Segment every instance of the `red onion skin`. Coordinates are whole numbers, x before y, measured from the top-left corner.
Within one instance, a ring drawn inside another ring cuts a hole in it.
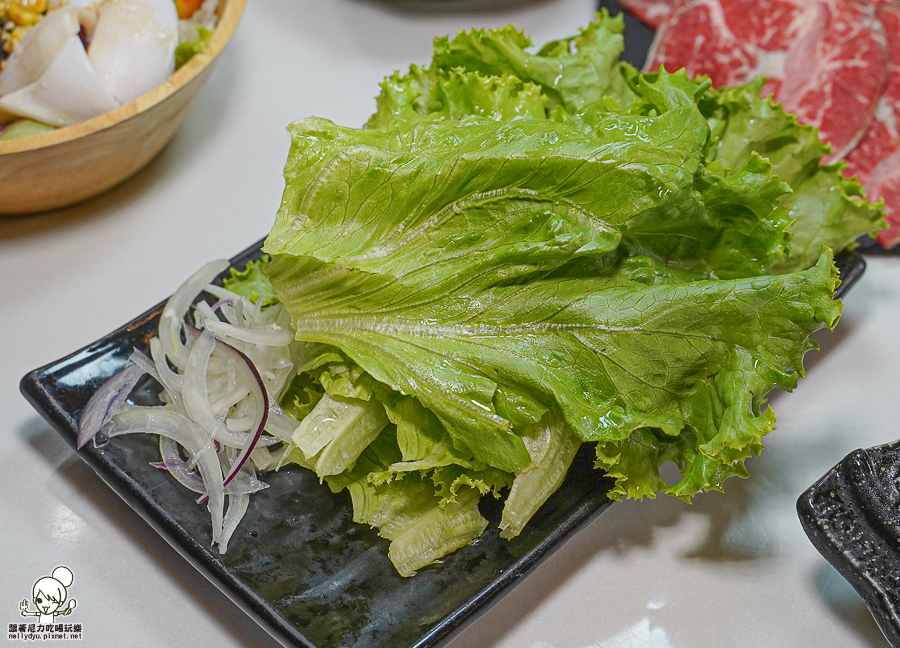
[[[229,299],[222,299],[214,304],[211,308],[214,312],[220,308],[225,305],[229,305],[229,306],[233,305],[233,300]]]
[[[253,376],[259,388],[260,395],[262,400],[262,413],[251,442],[245,448],[232,466],[223,483],[226,487],[240,470],[249,457],[250,454],[262,435],[267,420],[270,405],[267,392],[258,371],[249,358],[243,353],[237,349],[217,339],[217,345],[223,345],[237,354],[243,360]]]
[[[116,401],[127,396],[145,373],[144,369],[132,363],[113,376],[98,389],[87,403],[80,420],[76,440],[76,445],[79,450],[93,439],[105,423],[111,416],[111,411]],[[103,411],[96,429],[86,429],[86,422],[93,409],[99,407],[104,407]],[[108,388],[115,388],[115,393],[107,393]]]

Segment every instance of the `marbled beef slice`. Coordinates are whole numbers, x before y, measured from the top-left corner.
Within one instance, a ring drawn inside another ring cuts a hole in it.
[[[671,13],[657,32],[645,70],[655,70],[662,66],[671,71],[685,67],[690,75],[707,74],[715,86],[744,84],[759,74],[769,79],[762,93],[773,93],[788,111],[796,113],[801,121],[818,127],[823,141],[831,141],[832,153],[828,161],[843,159],[861,139],[872,119],[887,77],[888,47],[884,29],[871,4],[853,0],[676,0]]]

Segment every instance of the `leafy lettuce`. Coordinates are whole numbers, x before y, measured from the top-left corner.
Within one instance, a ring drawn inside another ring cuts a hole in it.
[[[333,490],[350,490],[356,520],[373,525],[392,542],[390,556],[405,576],[477,537],[487,524],[476,507],[480,494],[507,495],[500,532],[513,538],[557,487],[582,442],[595,444],[597,464],[616,480],[613,496],[640,498],[662,491],[688,500],[703,489],[720,489],[729,476],[747,476],[742,462],[762,449],[761,440],[776,424],[764,398],[771,389],[795,387],[813,330],[836,325],[841,304],[831,298],[838,281],[831,252],[880,227],[882,211],[864,200],[857,183],[841,178],[840,166],[821,166],[822,149],[815,132],[758,95],[759,85],[711,90],[707,81],[664,72],[642,75],[621,61],[622,23],[604,13],[577,36],[528,53],[529,40],[515,29],[479,30],[436,41],[432,64],[388,77],[367,128],[352,130],[315,117],[292,125],[284,198],[264,250],[271,258],[233,277],[229,286],[257,299],[278,300],[289,310],[297,337],[312,349],[282,405],[305,419],[293,438],[290,460],[316,471]],[[674,461],[683,476],[674,485],[663,482],[658,467]]]

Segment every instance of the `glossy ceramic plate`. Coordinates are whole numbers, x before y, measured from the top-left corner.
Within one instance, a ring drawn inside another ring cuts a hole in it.
[[[347,493],[333,494],[311,472],[294,467],[265,476],[270,488],[255,494],[225,556],[212,549],[209,515],[192,494],[149,463],[159,460],[158,444],[151,436],[129,435],[103,447],[88,446],[76,452],[99,476],[202,573],[286,646],[313,648],[380,646],[393,648],[442,646],[481,614],[563,543],[612,503],[606,496],[611,483],[593,466],[593,448],[585,443],[563,484],[514,541],[500,540],[497,527],[502,506],[491,498],[484,498],[482,512],[491,524],[482,538],[409,579],[399,577],[387,557],[388,543],[369,528],[352,522],[352,508]],[[22,393],[71,446],[75,445],[78,417],[95,389],[127,364],[132,348],[146,349],[157,328],[161,303],[123,327],[67,357],[26,375],[21,382]],[[839,292],[846,292],[864,271],[865,264],[860,256],[846,253],[836,258],[843,280]],[[261,241],[231,260],[232,267],[243,269],[249,260],[259,258]],[[149,380],[132,397],[143,405],[157,402]]]
[[[352,522],[352,509],[348,493],[335,495],[310,472],[294,466],[264,477],[271,487],[256,494],[224,557],[212,548],[209,513],[195,502],[197,496],[149,464],[159,460],[158,443],[148,435],[128,435],[97,449],[90,445],[77,452],[99,476],[202,573],[286,646],[313,648],[380,646],[393,648],[441,646],[481,614],[572,535],[612,503],[606,497],[611,482],[593,467],[593,449],[584,446],[563,484],[515,541],[500,540],[497,530],[502,505],[486,497],[481,511],[491,522],[486,534],[472,545],[419,572],[414,578],[400,578],[387,558],[388,543],[368,527]],[[147,351],[149,338],[155,335],[162,303],[106,337],[65,358],[28,374],[21,382],[22,393],[71,446],[75,445],[78,418],[92,393],[126,364],[133,347]],[[233,266],[242,269],[249,260],[259,258],[261,241],[231,260]],[[132,397],[143,404],[158,402],[149,382]]]

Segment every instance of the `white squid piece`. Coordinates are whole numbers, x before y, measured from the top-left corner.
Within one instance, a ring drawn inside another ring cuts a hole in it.
[[[32,29],[23,40],[18,51],[11,57],[5,69],[0,75],[0,97],[5,96],[35,82],[47,69],[73,36],[77,36],[80,29],[78,11],[70,8],[64,8],[49,14]]]
[[[122,104],[127,103],[162,83],[174,72],[174,53],[178,43],[178,17],[174,2],[170,0],[108,0],[101,6],[97,25],[91,39],[88,55],[109,94]]]
[[[68,126],[104,113],[136,98],[165,81],[174,72],[174,52],[178,42],[178,16],[172,0],[105,0],[99,1],[71,0],[65,5],[49,13],[25,38],[0,75],[0,114],[29,118],[56,126]],[[80,33],[87,33],[88,50],[84,46]]]
[[[37,81],[0,99],[0,107],[10,113],[56,126],[64,126],[77,123],[116,108],[119,104],[109,96],[91,65],[79,37],[74,35]]]

